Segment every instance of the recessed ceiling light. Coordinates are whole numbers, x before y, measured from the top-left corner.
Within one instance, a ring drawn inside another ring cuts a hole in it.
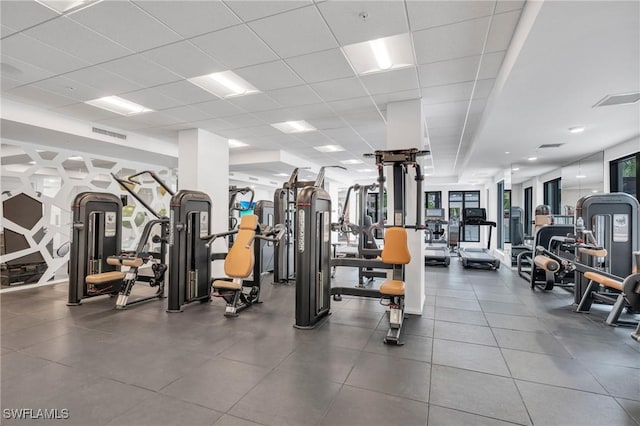
[[[512,171],[518,171],[521,169],[518,167],[514,167],[513,166]]]
[[[28,164],[30,165],[34,165],[37,163],[34,161],[29,161]]]
[[[507,155],[511,153],[509,151],[505,151],[505,155],[506,153]]]
[[[591,191],[593,192],[591,193],[596,193],[599,191],[595,189]]]
[[[94,5],[102,1],[103,0],[35,0],[40,4],[61,14],[69,14]]]
[[[79,156],[70,156],[72,157],[68,157],[67,160],[76,161],[82,161],[83,159],[83,157]]]
[[[317,150],[318,151],[324,153],[346,151],[344,150],[346,149],[339,145],[325,145],[321,146],[317,146],[313,148]]]
[[[233,139],[229,139],[228,142],[229,149],[230,148],[236,148],[249,146],[248,144],[238,140]]]
[[[579,174],[581,175],[576,175],[576,178],[579,179],[583,179],[587,177],[586,175],[583,175]]]
[[[303,120],[297,121],[289,121],[278,123],[274,123],[270,125],[284,133],[299,133],[313,131],[318,130],[314,126]]]
[[[533,156],[529,157],[528,156],[528,161],[536,161],[537,159],[537,157]]]
[[[571,127],[573,128],[569,128],[569,132],[573,134],[581,133],[586,129],[583,127]]]
[[[143,113],[152,112],[153,110],[140,105],[117,96],[109,96],[101,98],[87,101],[85,103],[120,115],[129,116]]]
[[[357,172],[366,173],[371,173],[375,171],[374,169],[366,168],[362,169],[357,169]]]
[[[221,98],[227,98],[247,95],[259,92],[259,90],[241,77],[231,71],[224,71],[186,79],[191,83]]]
[[[363,162],[362,160],[354,159],[348,159],[350,160],[345,160],[339,161],[343,164],[350,165],[358,164],[362,164]]]
[[[272,175],[280,177],[286,177],[290,176],[290,174],[284,173],[277,173]]]
[[[348,45],[343,47],[343,51],[351,63],[358,74],[366,74],[387,71],[412,66],[414,65],[413,53],[409,34],[406,33]]]

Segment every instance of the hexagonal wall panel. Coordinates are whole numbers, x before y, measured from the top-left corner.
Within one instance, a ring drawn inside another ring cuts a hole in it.
[[[43,206],[41,202],[23,193],[21,193],[8,199],[3,202],[3,210],[5,218],[24,228],[29,229],[33,228],[36,223],[43,217]]]

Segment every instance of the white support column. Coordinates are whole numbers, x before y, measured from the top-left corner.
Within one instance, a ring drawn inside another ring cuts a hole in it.
[[[422,112],[422,103],[420,99],[391,103],[387,104],[387,149],[393,149],[424,148],[424,118]],[[405,312],[411,314],[422,315],[425,296],[424,239],[424,231],[408,230],[408,243],[412,261],[405,267]],[[406,224],[414,225],[416,221],[416,186],[415,175],[412,169],[407,176],[406,183],[406,201],[405,205],[406,217]],[[393,212],[393,179],[390,166],[386,169],[389,212]],[[393,224],[393,217],[388,216],[388,223]]]
[[[218,233],[227,231],[229,226],[228,219],[229,155],[228,140],[202,129],[187,129],[179,132],[179,151],[178,184],[179,189],[185,189],[202,191],[209,195],[212,201],[211,233]],[[226,239],[217,239],[212,246],[212,252],[228,252]],[[214,277],[224,276],[223,262],[214,262],[212,272]]]

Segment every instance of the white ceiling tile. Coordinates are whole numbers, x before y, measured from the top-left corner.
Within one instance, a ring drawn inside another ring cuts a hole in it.
[[[488,28],[489,17],[468,21],[414,32],[414,42],[418,63],[421,64],[481,54],[485,35]]]
[[[370,94],[375,95],[373,94],[388,93],[415,89],[419,88],[416,69],[412,67],[402,69],[361,76],[361,80],[363,81]]]
[[[111,94],[85,85],[61,76],[56,76],[33,84],[34,86],[62,96],[68,97],[83,102],[89,100],[103,97]]]
[[[347,140],[351,140],[355,138],[359,138],[358,134],[354,132],[353,128],[347,127],[343,127],[341,128],[336,128],[323,130],[322,133],[333,140],[338,141],[342,139]]]
[[[336,116],[326,116],[328,117],[314,118],[313,121],[313,126],[320,130],[340,128],[345,126],[347,124],[340,117]]]
[[[162,111],[165,115],[170,116],[182,122],[192,122],[196,121],[205,120],[209,118],[209,114],[192,106],[187,105],[173,108],[166,109]]]
[[[306,6],[311,4],[311,1],[296,1],[292,0],[280,1],[266,1],[262,0],[258,1],[250,1],[226,1],[226,4],[242,19],[246,22],[280,13],[297,8]]]
[[[484,99],[488,98],[494,85],[495,79],[487,79],[483,80],[478,80],[475,90],[474,95],[474,102],[477,100]]]
[[[119,130],[130,131],[147,127],[151,127],[150,125],[143,121],[138,117],[121,117],[116,118],[104,120],[99,121],[100,125],[109,127],[115,130]]]
[[[3,24],[1,25],[0,26],[0,37],[3,38],[7,37],[12,34],[16,32],[17,31]],[[2,4],[1,2],[0,5]]]
[[[104,37],[65,17],[61,17],[39,25],[29,30],[24,32],[24,34],[39,40],[46,44],[64,51],[67,53],[93,64],[106,61],[131,54],[132,51]]]
[[[376,111],[376,107],[373,101],[368,97],[362,97],[356,98],[329,102],[329,106],[335,111],[340,114],[346,114],[358,112],[369,111]]]
[[[494,0],[481,0],[459,1],[441,0],[439,1],[408,1],[407,4],[409,20],[413,31],[421,30],[427,28],[442,26],[481,17],[489,16],[493,13]]]
[[[323,103],[318,104],[306,105],[289,108],[288,109],[292,118],[290,120],[304,119],[308,121],[312,121],[317,118],[326,117],[332,117],[336,115],[327,105]]]
[[[247,128],[257,126],[264,124],[260,119],[251,114],[241,114],[227,117],[223,119],[234,127],[232,128]]]
[[[335,1],[320,3],[318,7],[341,45],[345,45],[409,32],[407,23],[404,2],[400,1]],[[367,18],[363,19],[360,13],[367,13]]]
[[[254,33],[243,25],[239,25],[194,38],[189,40],[201,49],[214,57],[231,69],[272,61],[278,58]]]
[[[254,126],[250,127],[251,132],[255,137],[272,136],[277,136],[282,135],[282,132],[269,125],[261,124],[262,125]]]
[[[71,15],[70,18],[96,31],[128,48],[138,52],[180,40],[180,36],[130,2],[120,1],[103,1],[97,4],[79,11]]]
[[[234,129],[226,129],[218,130],[216,133],[220,136],[231,139],[241,139],[247,136],[252,136],[250,129],[240,128],[236,128]]]
[[[276,61],[247,67],[234,70],[234,72],[246,80],[261,91],[265,91],[300,85],[304,83],[296,74],[289,69],[283,61]]]
[[[507,12],[514,10],[522,9],[526,0],[498,0],[495,13],[497,14]]]
[[[2,1],[0,4],[0,14],[2,25],[6,25],[16,31],[20,31],[59,16],[56,12],[35,1]]]
[[[0,76],[0,87],[3,92],[6,91],[10,90],[16,87],[23,85],[24,83],[21,82],[8,77],[3,74],[1,75]]]
[[[473,82],[465,82],[442,86],[438,86],[426,88],[422,88],[423,100],[423,104],[427,105],[428,104],[451,102],[468,100],[470,98],[473,85]]]
[[[476,75],[478,64],[481,56],[479,55],[432,63],[419,66],[420,80],[422,87],[428,87],[452,84],[474,80]],[[480,70],[479,79],[495,78],[498,73],[504,57],[504,51],[485,54],[482,60],[482,65]]]
[[[391,102],[395,102],[420,98],[420,91],[416,89],[417,90],[411,90],[392,93],[373,95],[374,100],[378,105],[382,109],[386,109],[386,105]]]
[[[74,57],[23,34],[16,34],[2,40],[2,54],[18,59],[49,71],[55,74],[60,74],[84,67],[90,64],[82,60]]]
[[[216,1],[145,1],[135,1],[136,4],[186,38],[217,30],[241,23],[241,20],[236,17],[222,2]]]
[[[97,121],[120,117],[119,115],[102,109],[100,109],[84,103],[78,103],[76,104],[70,105],[54,109],[53,111],[61,114],[83,120],[92,121]]]
[[[157,111],[158,110],[166,109],[182,105],[179,101],[163,95],[161,94],[153,88],[150,88],[126,93],[119,96],[125,99],[137,103],[143,106]]]
[[[302,86],[292,87],[269,91],[267,94],[281,105],[287,107],[319,103],[322,101],[310,87],[303,84]]]
[[[218,98],[214,95],[185,80],[175,82],[153,87],[153,89],[162,94],[178,101],[185,105],[209,101],[218,100]]]
[[[291,116],[291,108],[282,108],[280,109],[275,109],[262,111],[254,113],[254,115],[265,122],[270,124],[293,120],[298,119]]]
[[[197,108],[209,114],[213,118],[221,118],[230,116],[237,115],[243,112],[242,110],[230,103],[224,100],[216,100],[193,105]]]
[[[282,108],[282,106],[276,102],[270,97],[263,93],[256,93],[245,96],[241,96],[228,99],[228,102],[248,112],[256,112],[274,109]]]
[[[232,126],[224,120],[220,119],[211,119],[198,121],[190,123],[189,128],[201,128],[213,132],[217,132],[221,130],[231,128]]]
[[[189,78],[203,75],[225,70],[224,65],[204,53],[188,41],[180,42],[150,50],[143,53],[144,56],[177,74],[185,78]]]
[[[143,129],[145,130],[140,132],[152,138],[162,139],[173,142],[178,138],[178,132],[174,130],[162,128],[151,128],[149,129]]]
[[[428,120],[438,117],[447,116],[458,115],[456,116],[464,115],[468,106],[468,101],[461,101],[457,102],[451,102],[423,105],[423,113]]]
[[[13,99],[27,104],[45,108],[51,108],[78,103],[74,99],[58,95],[30,85],[15,88],[3,93],[3,98]]]
[[[521,12],[519,9],[511,12],[495,15],[492,23],[487,42],[486,52],[502,51],[507,49],[511,41],[514,32],[519,20]]]
[[[348,77],[355,74],[340,49],[330,49],[306,55],[298,56],[286,59],[286,61],[306,82],[310,83]]]
[[[337,47],[338,46],[315,6],[309,6],[255,21],[248,24],[278,55],[285,58]]]
[[[68,73],[63,76],[66,78],[103,91],[108,94],[118,94],[138,90],[144,87],[140,84],[132,81],[104,69],[98,66],[93,66]]]
[[[361,97],[368,95],[356,77],[349,77],[351,78],[346,78],[311,84],[311,86],[326,102],[337,100]]]
[[[104,63],[101,67],[116,74],[143,85],[149,87],[176,81],[182,78],[159,65],[147,59],[141,55],[139,54]]]
[[[487,53],[483,56],[480,72],[478,78],[483,80],[488,79],[495,78],[498,74],[501,68],[506,51],[495,51],[497,52]]]
[[[28,83],[44,79],[55,75],[52,72],[8,56],[2,56],[0,67],[2,77],[8,77],[20,83]]]

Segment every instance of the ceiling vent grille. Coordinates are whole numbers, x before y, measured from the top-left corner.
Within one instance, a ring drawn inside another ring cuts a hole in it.
[[[638,102],[640,99],[640,92],[631,93],[614,95],[608,95],[596,103],[593,107],[598,107],[615,105],[632,104]]]
[[[554,144],[544,144],[539,146],[538,149],[555,148],[557,148],[565,144],[561,143],[556,143]]]
[[[95,127],[92,127],[92,132],[112,137],[124,140],[128,139],[127,138],[127,136],[123,134],[118,133],[104,129],[99,128]]]
[[[251,177],[250,175],[249,180],[253,181],[257,181],[255,182],[259,181],[259,179],[254,177]]]

